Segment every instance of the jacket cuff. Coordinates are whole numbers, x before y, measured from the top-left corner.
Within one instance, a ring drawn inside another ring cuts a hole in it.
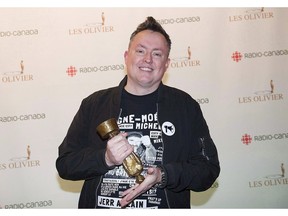
[[[102,158],[103,163],[108,170],[111,170],[115,168],[116,166],[115,165],[111,166],[108,166],[106,162],[105,155],[106,151],[104,150],[103,149]]]
[[[167,173],[163,166],[162,165],[158,165],[157,168],[159,168],[161,172],[161,182],[156,184],[155,186],[162,189],[166,187],[167,185]]]

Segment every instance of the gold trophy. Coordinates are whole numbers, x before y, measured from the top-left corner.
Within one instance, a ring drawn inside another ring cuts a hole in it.
[[[125,170],[130,177],[134,177],[136,178],[136,182],[140,184],[144,181],[144,176],[140,175],[143,170],[143,166],[141,161],[139,157],[133,152],[125,158],[123,162],[123,166]],[[103,122],[99,125],[98,125],[96,129],[97,131],[100,135],[102,139],[110,139],[119,134],[120,132],[117,122],[115,118],[111,118]]]

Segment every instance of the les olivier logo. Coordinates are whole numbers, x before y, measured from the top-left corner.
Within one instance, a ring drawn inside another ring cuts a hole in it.
[[[115,27],[106,25],[106,17],[104,13],[105,12],[102,12],[98,22],[91,23],[85,24],[85,25],[81,27],[77,27],[69,29],[68,33],[72,36],[75,35],[83,35],[92,34],[105,33],[114,32],[114,28]]]
[[[273,79],[272,81],[271,79],[269,83],[270,89],[257,91],[253,94],[255,95],[240,97],[238,98],[238,102],[241,104],[245,103],[245,104],[249,103],[266,102],[271,101],[275,101],[284,100],[283,94],[281,93],[275,93],[275,87]]]
[[[282,163],[279,165],[279,169],[274,173],[276,174],[271,174],[264,177],[262,179],[250,181],[249,182],[248,184],[250,188],[254,188],[269,187],[281,186],[286,185],[284,186],[288,185],[288,178],[285,178],[285,167],[284,163]]]
[[[14,70],[12,69],[3,73],[2,73],[1,77],[1,81],[4,83],[9,83],[22,82],[33,81],[33,76],[32,74],[28,74],[24,73],[25,69],[25,64],[23,60],[22,59],[19,63],[19,66]]]
[[[40,167],[40,161],[38,160],[33,159],[32,149],[30,145],[26,145],[26,153],[24,150],[21,156],[18,156],[11,158],[8,162],[4,163],[0,163],[0,173],[1,171],[10,170],[29,169],[33,168]],[[26,209],[36,208],[40,208],[51,207],[53,204],[52,200],[34,200],[36,201],[26,200],[28,201],[17,203],[6,203],[1,206],[1,202],[0,204],[0,208],[7,209],[21,209],[28,208]]]
[[[20,156],[14,157],[9,160],[9,162],[5,163],[1,163],[0,166],[0,171],[2,171],[12,169],[19,169],[26,168],[39,167],[40,165],[40,161],[38,160],[32,160],[31,153],[31,146],[29,145],[27,145],[26,150],[26,154],[22,156]]]
[[[186,54],[182,56],[173,58],[171,58],[171,61],[169,67],[175,69],[185,68],[194,67],[200,66],[200,60],[196,59],[192,59],[192,51],[190,46],[187,46]],[[199,98],[195,100],[200,104],[208,104],[209,102],[209,98]]]
[[[273,19],[274,17],[274,16],[273,12],[267,11],[263,8],[265,7],[260,7],[262,8],[252,8],[247,10],[240,14],[238,14],[232,15],[227,18],[229,18],[229,22],[236,22],[247,21],[262,20]]]
[[[200,66],[200,60],[196,59],[192,59],[192,51],[190,46],[187,46],[186,50],[186,54],[183,54],[185,55],[179,57],[171,58],[170,67],[171,68],[175,69],[193,67]]]

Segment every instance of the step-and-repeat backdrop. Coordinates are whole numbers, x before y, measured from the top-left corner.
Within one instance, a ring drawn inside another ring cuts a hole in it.
[[[198,193],[192,192],[191,208],[288,208],[288,180],[287,176],[288,166],[288,30],[288,8],[240,8],[0,8],[0,132],[0,208],[77,208],[79,195],[83,182],[62,180],[58,175],[55,166],[59,146],[62,141],[82,99],[97,90],[117,85],[125,74],[124,60],[123,55],[128,45],[130,35],[139,23],[143,22],[147,16],[153,16],[160,22],[170,35],[172,40],[171,64],[164,78],[166,84],[185,90],[200,103],[213,138],[218,148],[222,168],[220,176],[209,190]]]

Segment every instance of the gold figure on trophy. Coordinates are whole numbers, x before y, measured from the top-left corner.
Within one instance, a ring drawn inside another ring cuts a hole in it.
[[[141,161],[139,157],[133,152],[125,158],[123,162],[123,166],[125,170],[130,177],[136,177],[136,182],[140,184],[140,183],[144,181],[144,176],[140,175],[143,170],[143,166]],[[120,132],[116,119],[112,118],[105,121],[99,125],[96,129],[98,133],[99,133],[102,139],[110,139],[119,134]]]

